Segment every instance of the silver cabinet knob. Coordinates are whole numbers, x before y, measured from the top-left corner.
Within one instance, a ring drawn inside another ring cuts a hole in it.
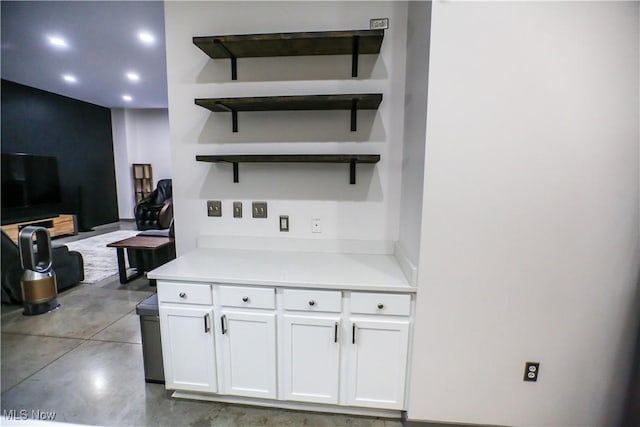
[[[184,292],[180,292],[179,295],[180,298],[184,298],[186,297],[186,293]]]
[[[311,306],[314,306],[315,305],[315,301],[314,300],[311,300],[307,303]]]
[[[384,308],[384,304],[380,303],[377,305],[378,309],[382,309]]]
[[[242,299],[243,302],[248,302],[249,300],[250,299],[246,296],[245,295]]]

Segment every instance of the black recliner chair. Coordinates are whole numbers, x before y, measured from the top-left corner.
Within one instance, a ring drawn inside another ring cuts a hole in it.
[[[161,229],[168,229],[173,218],[172,187],[172,179],[163,179],[158,181],[156,189],[146,197],[138,202],[134,210],[134,214],[138,230]]]
[[[15,304],[22,303],[22,296],[20,282],[22,274],[22,269],[18,245],[6,234],[2,231],[1,250],[1,302]],[[56,276],[57,288],[59,292],[75,285],[84,280],[84,264],[82,256],[79,252],[73,251],[69,251],[67,246],[52,244],[52,266]]]

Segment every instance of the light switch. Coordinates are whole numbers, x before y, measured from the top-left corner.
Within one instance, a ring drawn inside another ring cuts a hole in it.
[[[282,215],[278,218],[280,218],[279,224],[280,232],[288,232],[289,230],[289,217],[286,215]]]
[[[221,201],[213,201],[209,200],[211,201],[207,201],[207,212],[208,216],[213,217],[221,217],[222,215],[221,205]]]
[[[238,201],[234,201],[233,204],[233,217],[236,218],[242,218],[242,202]]]
[[[267,202],[252,202],[252,214],[253,218],[267,218]]]

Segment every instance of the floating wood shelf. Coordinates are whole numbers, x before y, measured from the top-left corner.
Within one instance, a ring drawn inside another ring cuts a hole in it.
[[[335,95],[310,95],[288,96],[252,97],[230,98],[211,98],[195,99],[195,104],[215,112],[232,112],[232,126],[233,132],[238,132],[238,111],[264,111],[317,110],[351,110],[351,131],[357,131],[357,109],[377,110],[382,100],[383,94],[337,94]]]
[[[351,30],[349,31],[309,32],[279,33],[193,37],[193,43],[213,59],[227,58],[231,60],[232,81],[237,79],[237,58],[248,57],[303,56],[314,55],[337,55],[352,54],[352,77],[358,77],[358,54],[379,54],[384,35],[384,30]]]
[[[261,163],[346,163],[350,164],[350,184],[355,184],[356,180],[356,163],[377,163],[380,159],[380,155],[349,154],[324,154],[318,155],[300,154],[292,155],[197,155],[195,160],[206,162],[225,162],[233,164],[233,183],[239,182],[238,173],[238,163],[246,162]]]

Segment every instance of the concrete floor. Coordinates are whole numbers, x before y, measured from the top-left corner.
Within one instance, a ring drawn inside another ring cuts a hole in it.
[[[23,316],[21,306],[2,306],[1,327],[1,409],[5,417],[23,410],[31,417],[38,410],[44,413],[55,413],[55,422],[108,426],[303,426],[401,427],[400,421],[374,418],[303,412],[177,399],[173,399],[163,385],[145,383],[139,325],[135,309],[137,303],[155,292],[146,279],[140,278],[121,286],[116,275],[96,284],[81,284],[59,294],[60,309],[40,316]],[[130,222],[101,227],[95,231],[55,241],[62,243],[122,228],[131,229]]]

